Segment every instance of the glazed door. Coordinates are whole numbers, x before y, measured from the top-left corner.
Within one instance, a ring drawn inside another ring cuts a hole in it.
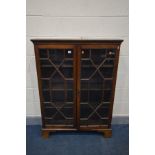
[[[91,45],[93,46],[91,46],[84,45],[79,48],[79,67],[80,65],[79,74],[80,72],[79,79],[79,108],[79,126],[82,127],[97,126],[108,125],[110,120],[112,99],[112,95],[113,83],[112,83],[114,76],[114,68],[116,53],[116,49],[111,47],[99,46]]]
[[[75,51],[74,46],[66,45],[39,45],[37,50],[35,50],[39,52],[37,54],[38,71],[40,75],[39,79],[41,106],[42,113],[43,119],[43,126],[50,126],[69,127],[74,128],[76,125],[76,91],[75,60],[76,54],[75,56]]]

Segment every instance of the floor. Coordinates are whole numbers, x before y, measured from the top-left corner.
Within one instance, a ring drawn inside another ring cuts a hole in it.
[[[33,125],[31,126],[27,126],[27,135],[26,133],[27,141],[27,155],[128,155],[129,153],[129,126],[127,125],[114,125],[112,126],[113,132],[112,138],[104,138],[101,133],[91,132],[60,132],[52,134],[48,139],[43,139],[41,136],[41,126],[37,125]]]

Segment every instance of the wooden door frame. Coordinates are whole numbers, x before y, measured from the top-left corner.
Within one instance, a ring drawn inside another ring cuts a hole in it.
[[[78,130],[100,130],[104,129],[111,128],[112,115],[113,109],[114,100],[115,92],[116,82],[117,74],[118,64],[119,58],[120,44],[108,44],[104,43],[106,44],[94,44],[96,45],[88,44],[81,44],[77,46],[77,124]],[[110,104],[109,108],[108,119],[108,125],[80,125],[80,93],[81,89],[80,87],[81,79],[80,81],[81,71],[81,50],[85,48],[93,48],[97,49],[106,48],[106,49],[115,48],[116,50],[116,55],[114,63],[115,64],[113,73],[112,88]]]
[[[34,44],[34,48],[36,61],[36,68],[38,81],[38,85],[40,101],[41,116],[42,122],[42,129],[43,131],[47,129],[47,130],[51,130],[52,127],[54,131],[55,130],[77,130],[77,103],[76,98],[77,100],[77,92],[76,83],[77,79],[76,78],[77,74],[76,70],[77,66],[76,61],[76,46],[72,44],[53,44],[55,45],[47,44]],[[43,101],[42,86],[42,82],[40,78],[41,76],[40,62],[39,49],[42,49],[40,48],[44,48],[46,49],[51,48],[63,49],[67,48],[69,49],[73,49],[73,97],[74,95],[73,104],[73,127],[72,127],[65,125],[46,125],[45,120],[44,105]]]
[[[77,87],[77,129],[80,130],[80,81],[81,73],[80,75],[81,71],[81,47],[79,44],[76,48],[76,52],[77,60],[76,58],[77,62],[77,67],[76,65],[77,69],[76,67],[77,71],[76,83]]]

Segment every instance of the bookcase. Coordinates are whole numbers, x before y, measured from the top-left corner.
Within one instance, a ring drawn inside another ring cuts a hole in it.
[[[120,46],[123,40],[45,40],[34,39],[30,41],[32,41],[34,45],[39,91],[41,112],[42,118],[42,137],[47,138],[50,132],[61,131],[97,131],[103,133],[104,137],[111,137],[112,133],[111,124],[114,98],[116,81],[119,56]]]

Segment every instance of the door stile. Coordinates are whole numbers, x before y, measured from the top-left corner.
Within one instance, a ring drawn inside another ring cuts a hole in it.
[[[40,59],[39,53],[39,49],[37,45],[35,45],[34,48],[35,56],[36,60],[35,61],[37,74],[38,84],[39,93],[40,103],[40,107],[42,118],[41,116],[42,124],[42,128],[45,128],[45,119],[44,106],[43,102],[42,87],[42,83],[40,79],[41,75],[40,65],[41,67],[40,63],[39,59]]]
[[[117,75],[118,69],[119,58],[120,52],[120,46],[119,44],[116,48],[115,46],[116,52],[116,56],[114,64],[115,64],[114,67],[113,77],[114,75],[113,79],[112,90],[112,94],[111,101],[109,108],[109,116],[108,114],[109,120],[109,128],[111,128],[112,115],[113,111],[113,107],[115,94],[116,86]]]
[[[77,49],[78,48],[74,47],[74,51],[73,62],[73,68],[74,72],[73,70],[74,74],[73,72],[74,80],[74,126],[76,129],[78,125],[77,124]]]
[[[77,103],[76,101],[77,105],[77,128],[80,129],[80,74],[81,70],[80,72],[81,65],[80,60],[81,62],[81,49],[79,45],[78,47],[77,45],[76,50],[77,56],[76,54],[77,58],[76,60],[77,62],[76,70],[77,70],[76,74],[77,72],[76,76],[77,80],[76,78],[77,92]]]

